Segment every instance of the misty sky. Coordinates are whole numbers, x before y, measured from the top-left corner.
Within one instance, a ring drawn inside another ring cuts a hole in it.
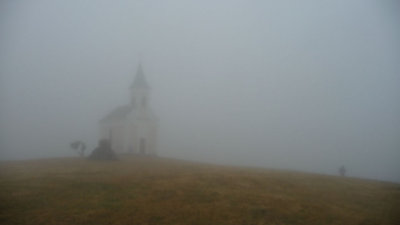
[[[300,170],[319,173],[336,174],[339,166],[346,165],[349,175],[400,182],[400,29],[399,2],[394,0],[382,1],[359,0],[315,1],[82,1],[61,1],[54,0],[24,1],[2,0],[0,7],[0,159],[22,159],[76,155],[69,147],[70,142],[77,139],[85,141],[91,150],[97,145],[98,121],[115,107],[129,103],[129,87],[134,77],[138,62],[142,62],[145,74],[152,88],[151,106],[159,118],[159,155],[163,156],[228,164]]]

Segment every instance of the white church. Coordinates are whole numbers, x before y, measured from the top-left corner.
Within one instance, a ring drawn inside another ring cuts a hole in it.
[[[157,118],[153,113],[149,105],[150,95],[150,87],[146,80],[141,64],[139,64],[136,75],[132,84],[130,87],[130,104],[118,107],[102,119],[100,121],[100,139],[107,139],[111,142],[111,146],[115,153],[131,153],[149,155],[157,155]]]

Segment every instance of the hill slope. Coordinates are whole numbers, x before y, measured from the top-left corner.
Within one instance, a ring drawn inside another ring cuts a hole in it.
[[[290,172],[209,165],[167,159],[126,157],[116,162],[95,162],[78,159],[56,159],[16,162],[4,162],[0,164],[0,224],[177,224],[316,224],[400,224],[400,217],[397,213],[400,208],[400,185],[388,183],[337,177]]]

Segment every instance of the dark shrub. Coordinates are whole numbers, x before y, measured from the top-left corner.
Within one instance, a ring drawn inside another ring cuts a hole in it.
[[[115,154],[111,148],[110,142],[106,139],[101,139],[99,142],[99,146],[95,148],[91,154],[90,153],[89,159],[96,160],[116,160],[117,158]]]

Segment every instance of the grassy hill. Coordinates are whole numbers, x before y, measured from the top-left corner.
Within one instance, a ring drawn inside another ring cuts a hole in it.
[[[0,224],[97,224],[200,224],[204,225],[217,224],[328,224],[400,224],[400,185],[391,183],[293,172],[243,168],[211,165],[159,158],[127,157],[115,162],[96,162],[70,158],[8,162],[0,162]]]

